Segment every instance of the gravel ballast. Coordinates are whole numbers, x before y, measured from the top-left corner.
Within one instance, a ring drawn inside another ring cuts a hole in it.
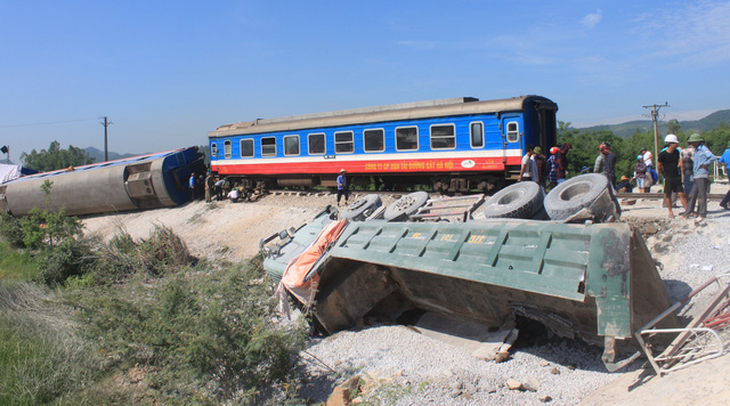
[[[522,346],[517,342],[508,360],[501,363],[476,359],[466,350],[422,335],[407,326],[377,325],[358,331],[344,331],[329,337],[315,339],[302,355],[310,380],[301,395],[313,401],[325,401],[335,385],[354,375],[363,376],[365,384],[361,399],[367,404],[417,405],[422,404],[458,405],[497,404],[575,404],[591,392],[641,367],[645,360],[641,358],[619,372],[608,373],[600,359],[602,348],[587,345],[581,341],[554,338],[545,343]],[[717,210],[710,205],[711,211],[707,220],[700,224],[680,218],[667,219],[666,212],[657,201],[640,201],[625,210],[622,220],[639,227],[665,281],[672,302],[682,299],[693,289],[718,273],[728,272],[727,265],[730,258],[730,240],[726,230],[730,230],[730,211]],[[522,384],[521,389],[509,389],[508,380],[515,380]],[[700,308],[695,302],[701,302],[708,295],[701,295],[688,307],[693,310]]]

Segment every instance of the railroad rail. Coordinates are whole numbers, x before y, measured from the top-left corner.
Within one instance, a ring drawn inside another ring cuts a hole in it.
[[[647,199],[658,200],[664,198],[664,193],[617,193],[616,196],[620,199]],[[707,199],[720,201],[724,198],[725,194],[707,194]]]

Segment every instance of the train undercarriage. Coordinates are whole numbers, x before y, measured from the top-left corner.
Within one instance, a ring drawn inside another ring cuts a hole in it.
[[[519,177],[519,168],[509,167],[502,172],[468,173],[441,173],[410,175],[404,174],[389,174],[381,175],[359,174],[348,174],[348,182],[351,188],[359,188],[371,190],[388,190],[392,191],[409,190],[416,188],[429,189],[434,192],[446,194],[475,192],[491,194],[509,184],[517,181]],[[228,178],[232,185],[241,187],[259,193],[265,193],[270,190],[286,188],[293,188],[306,190],[317,187],[336,188],[336,174],[330,175],[297,175],[273,176],[221,175]]]

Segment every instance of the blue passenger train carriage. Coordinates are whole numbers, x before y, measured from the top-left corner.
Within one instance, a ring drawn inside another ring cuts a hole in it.
[[[540,146],[545,150],[556,144],[556,120],[557,104],[544,97],[531,95],[504,99],[483,101],[473,98],[457,98],[418,102],[251,121],[224,125],[209,133],[212,170],[220,175],[238,179],[247,187],[301,186],[306,187],[318,185],[333,186],[338,172],[344,168],[353,183],[369,183],[372,177],[389,185],[430,184],[438,191],[465,191],[477,189],[487,192],[517,178],[522,157],[528,144]]]

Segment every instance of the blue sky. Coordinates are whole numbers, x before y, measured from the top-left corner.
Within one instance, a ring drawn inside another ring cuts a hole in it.
[[[503,1],[276,1],[68,1],[0,0],[0,144],[11,146],[11,159],[17,161],[21,152],[45,148],[55,139],[65,146],[103,148],[102,115],[110,117],[109,150],[124,153],[154,152],[206,143],[207,132],[222,124],[255,119],[470,95],[484,100],[530,94],[544,95],[559,103],[558,119],[578,126],[629,121],[650,112],[641,106],[668,102],[671,107],[660,110],[664,119],[694,119],[730,106],[730,1]]]

